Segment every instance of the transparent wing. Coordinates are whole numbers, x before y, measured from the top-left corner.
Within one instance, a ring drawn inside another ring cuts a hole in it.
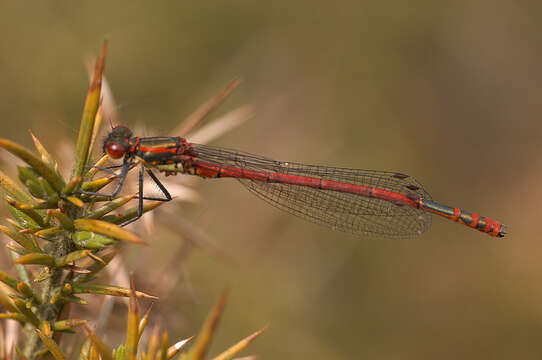
[[[249,191],[276,207],[297,216],[318,224],[324,225],[336,230],[357,235],[402,238],[420,235],[431,226],[431,214],[409,206],[400,206],[388,201],[354,194],[290,184],[266,182],[248,179],[238,179]],[[203,161],[252,170],[275,172],[288,175],[293,175],[335,181],[343,183],[373,187],[430,200],[430,196],[413,177],[393,172],[310,165],[272,160],[264,157],[238,151],[195,144],[191,144],[194,156]]]

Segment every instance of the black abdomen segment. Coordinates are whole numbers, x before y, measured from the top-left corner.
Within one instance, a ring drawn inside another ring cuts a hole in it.
[[[502,237],[506,234],[504,224],[486,217],[460,209],[434,202],[433,201],[420,199],[420,208],[463,224],[475,229],[493,236]]]

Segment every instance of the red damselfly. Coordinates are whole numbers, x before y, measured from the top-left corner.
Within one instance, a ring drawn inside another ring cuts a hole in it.
[[[410,176],[395,172],[352,169],[311,165],[273,160],[260,156],[238,151],[190,143],[182,137],[134,137],[130,129],[124,126],[116,126],[104,141],[103,149],[111,158],[123,160],[118,176],[119,182],[111,194],[104,196],[115,197],[121,189],[129,169],[140,163],[138,216],[128,222],[136,221],[143,213],[143,200],[170,201],[172,197],[151,169],[155,169],[168,175],[179,173],[196,175],[206,178],[236,178],[252,193],[273,205],[290,213],[318,224],[324,225],[336,230],[359,235],[374,235],[399,238],[419,235],[428,229],[431,223],[431,213],[439,215],[496,237],[503,237],[505,233],[504,225],[492,219],[432,201],[430,196],[420,183]],[[163,198],[143,197],[143,181],[145,171],[164,194]]]

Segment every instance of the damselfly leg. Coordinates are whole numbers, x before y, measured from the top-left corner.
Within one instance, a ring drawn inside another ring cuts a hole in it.
[[[121,226],[125,226],[139,219],[143,214],[144,209],[143,204],[143,200],[164,201],[171,201],[172,197],[165,187],[150,169],[146,169],[141,163],[138,180],[138,211],[136,217],[128,221],[124,222]],[[80,193],[89,195],[105,197],[105,198],[112,199],[118,195],[123,186],[129,170],[137,164],[131,158],[125,158],[122,165],[116,165],[105,167],[94,167],[100,170],[111,173],[117,177],[119,181],[112,192],[110,194],[80,190]],[[144,189],[144,172],[146,171],[152,180],[158,187],[164,196],[165,197],[154,197],[144,196],[143,187]],[[118,174],[110,169],[116,169],[121,168],[120,174]]]
[[[146,169],[141,165],[139,173],[139,179],[138,204],[138,211],[136,217],[123,223],[119,226],[125,226],[139,219],[143,214],[143,201],[146,200],[162,201],[166,202],[172,200],[172,197],[165,187],[158,179],[150,169]],[[150,197],[143,196],[144,180],[144,174],[145,170],[163,194],[164,198]]]
[[[96,169],[100,171],[106,172],[113,175],[117,175],[115,171],[112,169],[118,169],[122,167],[123,166],[122,164],[120,165],[106,166],[108,167],[94,165],[90,166],[86,166],[85,169],[89,170],[92,169]]]
[[[114,166],[117,168],[121,167],[121,172],[117,175],[116,173],[111,171],[119,180],[115,188],[112,193],[108,194],[83,190],[78,190],[82,194],[97,196],[101,196],[110,199],[116,197],[122,188],[128,172],[133,164],[134,163],[127,158],[125,158],[122,165]],[[109,170],[111,169],[106,169]]]

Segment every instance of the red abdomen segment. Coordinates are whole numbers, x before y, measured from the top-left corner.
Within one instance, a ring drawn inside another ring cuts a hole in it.
[[[374,186],[368,186],[304,176],[284,174],[270,171],[245,169],[237,167],[209,163],[194,159],[193,166],[196,175],[209,178],[229,177],[239,179],[244,179],[271,184],[281,184],[294,185],[319,190],[324,193],[331,191],[350,194],[359,195],[359,199],[379,199],[399,207],[405,206],[439,215],[463,224],[492,236],[503,237],[505,233],[503,224],[489,218],[480,215],[437,203],[410,193],[405,194],[388,190]],[[384,218],[392,216],[390,210],[382,206],[373,206],[375,213],[358,213],[359,216],[373,215],[380,215]],[[317,207],[317,201],[310,200],[311,206]],[[353,208],[349,213],[357,213]],[[318,219],[309,219],[312,220],[319,223]]]

